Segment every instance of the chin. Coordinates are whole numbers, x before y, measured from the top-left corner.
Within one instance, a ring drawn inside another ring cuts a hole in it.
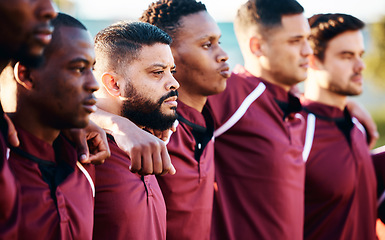
[[[44,46],[36,44],[36,45],[31,46],[29,52],[29,56],[31,56],[33,58],[41,57],[43,54],[44,50]]]
[[[177,116],[176,115],[176,110],[172,110],[172,112],[168,114],[164,114],[164,116],[171,117]]]
[[[176,114],[176,111],[177,107],[171,107],[173,108],[169,108],[165,111],[162,111],[161,113],[166,116],[172,116]]]
[[[89,122],[89,118],[85,119],[82,119],[76,122],[76,124],[74,124],[74,128],[83,128],[87,127]]]

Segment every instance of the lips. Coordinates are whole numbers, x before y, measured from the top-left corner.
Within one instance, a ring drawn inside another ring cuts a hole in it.
[[[309,62],[307,61],[305,62],[300,64],[299,66],[302,68],[309,68]]]
[[[87,111],[85,112],[91,113],[95,112],[97,109],[96,104],[95,106],[96,102],[96,99],[93,97],[90,98],[83,102],[83,108]]]
[[[166,104],[170,106],[171,107],[177,107],[177,96],[173,96],[173,97],[168,98],[163,102]]]
[[[42,27],[36,28],[38,29],[34,31],[33,35],[36,40],[45,45],[48,45],[52,39],[53,27],[45,26],[46,27]]]
[[[227,63],[223,66],[223,67],[219,69],[219,71],[220,75],[224,78],[229,78],[231,74],[230,69]]]
[[[362,83],[363,81],[362,75],[360,74],[355,74],[355,75],[351,77],[351,79],[353,82]]]

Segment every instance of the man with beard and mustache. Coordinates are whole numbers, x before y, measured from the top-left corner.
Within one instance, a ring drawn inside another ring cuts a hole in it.
[[[112,25],[99,32],[95,38],[96,63],[94,72],[102,87],[97,93],[98,101],[98,107],[107,112],[127,118],[141,128],[148,128],[158,130],[168,130],[176,119],[177,96],[178,82],[174,79],[175,65],[170,46],[172,40],[165,32],[147,23],[134,22],[130,23],[121,22]],[[109,142],[112,155],[104,164],[96,167],[96,190],[94,222],[94,239],[166,239],[166,209],[164,199],[155,176],[141,176],[130,171],[131,160],[128,155],[117,146],[113,136],[109,134]]]
[[[362,30],[365,24],[360,20],[350,15],[342,14],[319,14],[312,16],[309,20],[311,31],[310,43],[314,52],[310,57],[309,71],[302,102],[304,109],[304,116],[307,120],[308,129],[304,153],[304,160],[306,161],[304,239],[357,239],[377,239],[375,233],[377,210],[376,179],[365,131],[361,124],[351,116],[346,108],[347,97],[361,94],[363,85],[362,71],[366,68],[362,58],[365,50]]]
[[[168,33],[174,39],[171,48],[178,70],[174,76],[181,84],[177,110],[179,123],[175,131],[172,135],[167,146],[171,159],[178,172],[173,176],[167,175],[157,177],[160,186],[167,206],[167,239],[173,239],[177,240],[188,239],[202,240],[210,238],[214,188],[214,151],[212,109],[206,104],[208,96],[220,93],[226,88],[226,80],[230,75],[229,67],[227,63],[228,56],[220,45],[221,31],[214,19],[210,16],[204,4],[195,0],[161,0],[151,4],[143,13],[140,20],[156,26]]]
[[[88,31],[79,21],[65,14],[60,14],[51,22],[55,29],[53,33],[51,42],[44,51],[42,64],[37,67],[26,66],[19,62],[14,65],[14,70],[7,76],[17,83],[16,111],[9,114],[17,130],[20,141],[20,146],[16,148],[12,147],[8,162],[20,188],[20,206],[21,216],[18,228],[18,239],[91,239],[92,233],[94,184],[86,168],[93,168],[90,164],[84,166],[78,162],[76,147],[61,133],[63,129],[83,128],[88,125],[90,114],[96,110],[96,100],[92,93],[98,89],[98,84],[92,72],[93,65],[95,61],[93,41]]]

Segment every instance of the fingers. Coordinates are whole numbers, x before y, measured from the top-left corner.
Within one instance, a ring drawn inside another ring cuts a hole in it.
[[[64,134],[72,141],[73,141],[76,146],[79,161],[84,164],[88,163],[99,164],[103,163],[105,159],[110,156],[110,151],[105,131],[99,127],[91,121],[90,121],[89,125],[83,129],[71,129],[63,131]]]
[[[161,154],[158,152],[157,152],[152,156],[153,158],[153,173],[156,175],[160,175],[162,174],[164,170],[162,160]]]
[[[104,163],[105,161],[110,155],[109,151],[100,151],[95,154],[90,155],[89,159],[88,159],[87,163],[90,163],[95,165],[99,165]]]
[[[379,133],[378,133],[376,124],[370,114],[364,107],[357,103],[351,100],[347,100],[347,107],[351,115],[355,117],[365,128],[367,133],[367,141],[371,149],[373,147],[377,141],[379,137]]]
[[[163,132],[165,131],[156,130],[152,130],[152,132],[151,133],[156,137],[162,140],[164,139],[162,139],[163,135]]]
[[[159,175],[164,175],[168,173],[175,174],[175,168],[172,166],[170,157],[169,157],[166,146],[164,142],[151,135],[146,142],[136,143],[135,147],[131,147],[126,153],[130,156],[131,162],[131,166],[130,168],[131,172],[138,173],[142,175],[148,175],[152,174]]]
[[[90,154],[89,158],[89,162],[95,165],[99,165],[103,163],[104,163],[105,159],[107,159],[111,155],[107,139],[105,135],[106,134],[95,133],[97,134],[93,133],[96,135],[91,138],[88,138],[87,141],[89,148]]]
[[[152,155],[152,151],[144,151],[142,155],[142,165],[140,171],[138,173],[142,175],[149,175],[154,173],[153,168],[153,162]]]
[[[15,128],[12,122],[9,117],[5,114],[4,113],[4,117],[7,122],[8,126],[8,141],[11,146],[15,147],[19,146],[20,143],[18,137],[17,138],[17,133]]]
[[[85,129],[86,133],[86,139],[88,146],[89,154],[89,158],[87,162],[90,163],[97,165],[104,163],[105,159],[109,157],[110,157],[111,154],[106,134],[104,130],[99,127],[91,121],[90,122],[89,126]]]
[[[168,153],[167,149],[166,148],[163,152],[162,150],[163,170],[163,171],[161,175],[164,175],[168,173],[171,175],[174,175],[176,172],[176,170],[173,165],[171,161],[171,159]]]
[[[173,131],[170,129],[168,130],[166,130],[162,132],[160,139],[163,141],[168,143],[170,137]]]
[[[141,170],[142,166],[142,159],[141,150],[136,148],[132,148],[130,153],[127,154],[131,157],[131,162],[130,171],[134,173],[138,173]]]
[[[76,140],[74,141],[76,145],[78,156],[78,160],[82,163],[89,163],[89,151],[87,142],[85,137],[85,133],[82,129],[81,131],[75,131],[71,132],[73,133]]]
[[[88,145],[86,139],[85,131],[82,129],[71,129],[62,131],[75,145],[77,150],[78,158],[78,160],[82,163],[89,163],[89,154]]]
[[[370,149],[374,148],[380,136],[377,130],[370,130],[372,131],[368,131],[369,139],[369,141],[368,139]]]

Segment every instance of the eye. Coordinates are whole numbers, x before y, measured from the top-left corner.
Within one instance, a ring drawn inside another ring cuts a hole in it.
[[[299,39],[293,39],[289,40],[289,43],[293,44],[297,44],[301,42],[301,40]]]
[[[205,49],[206,49],[210,48],[212,45],[212,43],[210,42],[206,42],[208,43],[205,43],[201,46]]]
[[[164,71],[162,70],[156,70],[158,71],[154,71],[151,73],[155,76],[154,77],[158,78],[162,76],[164,73]]]
[[[81,63],[76,63],[71,65],[70,64],[69,69],[75,73],[80,74],[84,73],[87,69],[90,69],[91,71],[92,66],[88,66],[87,64]]]
[[[353,58],[353,55],[349,54],[342,54],[341,58],[342,56],[342,59],[349,60]]]
[[[76,68],[75,70],[80,73],[83,73],[84,72],[86,68],[84,67],[78,67],[80,68]]]
[[[175,70],[171,70],[171,74],[173,75],[178,72]]]

